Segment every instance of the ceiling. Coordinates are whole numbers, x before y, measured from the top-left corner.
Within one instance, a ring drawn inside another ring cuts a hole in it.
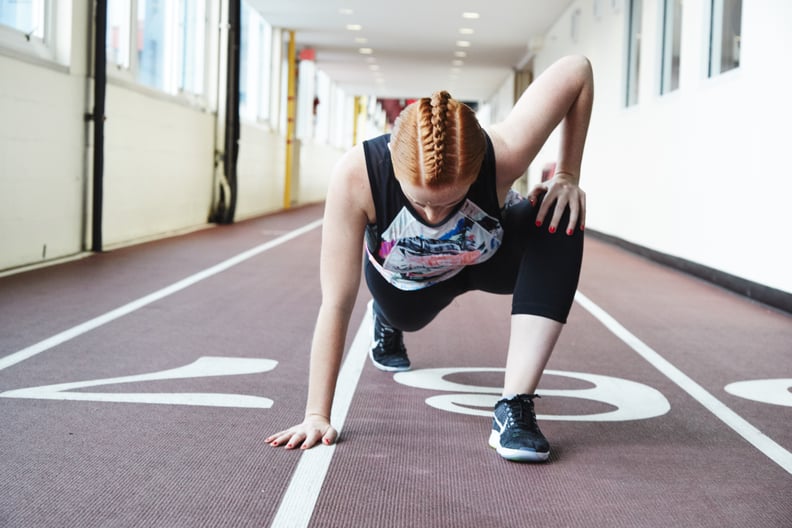
[[[411,98],[425,96],[438,89],[447,89],[459,100],[482,100],[491,96],[513,68],[524,65],[549,28],[574,0],[247,0],[273,27],[294,30],[297,49],[315,48],[317,66],[349,94],[394,98]],[[479,13],[478,19],[463,18],[465,12]],[[460,47],[457,41],[468,41],[469,47]],[[351,23],[360,26],[358,30],[346,29]],[[360,48],[369,48],[370,53],[361,53]],[[465,56],[456,56],[454,52],[464,52]],[[460,29],[473,30],[465,35]]]

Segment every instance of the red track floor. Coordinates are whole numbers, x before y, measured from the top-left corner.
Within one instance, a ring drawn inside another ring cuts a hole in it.
[[[313,206],[0,278],[0,527],[259,527],[263,526],[368,527],[792,527],[792,318],[588,237],[577,303],[540,386],[537,413],[553,449],[549,463],[536,465],[508,463],[486,445],[490,421],[485,415],[497,395],[507,343],[509,298],[476,293],[463,296],[426,329],[405,337],[414,366],[411,374],[395,376],[376,371],[365,358],[368,293],[362,285],[348,340],[349,350],[339,386],[335,424],[343,424],[340,444],[296,453],[265,446],[264,437],[300,419],[304,405],[309,345],[320,296],[317,272],[320,227],[292,233],[321,217],[321,206]]]

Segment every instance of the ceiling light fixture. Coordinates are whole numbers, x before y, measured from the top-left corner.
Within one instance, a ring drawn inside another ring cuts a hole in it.
[[[460,60],[453,60],[452,63],[453,66],[458,66],[456,67],[462,66],[464,65],[464,61]]]
[[[459,47],[470,47],[471,45],[472,44],[468,41],[461,40],[457,41],[456,42],[456,46]]]
[[[360,44],[364,44],[368,42],[368,39],[364,37],[357,37],[353,40],[357,43]]]
[[[358,24],[348,24],[347,26],[346,24],[346,29],[352,31],[359,31],[363,29],[362,25]]]
[[[474,29],[470,28],[460,28],[459,31],[460,34],[469,35],[471,35],[475,33]]]
[[[462,12],[462,17],[466,19],[478,19],[480,18],[480,14],[476,12]]]
[[[363,47],[365,48],[359,48],[359,53],[366,55],[369,55],[373,53],[373,49],[371,48]]]
[[[455,51],[454,54],[455,57],[461,58],[465,58],[467,55],[468,54],[464,51]]]
[[[350,15],[354,14],[354,10],[350,8],[340,8],[339,11],[340,14],[346,15]]]

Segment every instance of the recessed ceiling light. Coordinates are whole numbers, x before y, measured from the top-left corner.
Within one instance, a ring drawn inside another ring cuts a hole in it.
[[[456,46],[459,47],[470,47],[471,45],[472,44],[468,41],[461,40],[456,42]]]
[[[367,55],[369,55],[373,53],[373,49],[371,48],[366,48],[368,47],[364,48],[359,48],[359,53]]]
[[[455,57],[461,58],[465,58],[467,55],[468,54],[464,51],[455,51],[454,54]]]
[[[453,60],[452,63],[453,66],[462,66],[464,65],[464,61],[460,60]]]
[[[364,37],[357,37],[353,40],[357,43],[360,44],[364,44],[368,42],[368,39]]]
[[[350,15],[354,14],[354,10],[350,8],[340,8],[339,11],[340,14],[346,15]]]
[[[475,31],[471,28],[460,28],[459,31],[460,34],[470,35],[475,33]]]
[[[478,19],[480,18],[480,14],[476,12],[462,12],[462,17],[466,19]]]
[[[346,29],[352,31],[359,31],[363,29],[362,25],[358,24],[348,24],[347,26],[346,24]]]

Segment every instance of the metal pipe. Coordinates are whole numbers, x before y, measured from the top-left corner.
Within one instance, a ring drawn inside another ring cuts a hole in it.
[[[103,206],[104,147],[104,130],[106,91],[106,36],[107,14],[107,0],[96,0],[94,46],[94,111],[89,117],[93,122],[94,127],[92,201],[92,251],[101,252],[103,247],[102,234]]]

